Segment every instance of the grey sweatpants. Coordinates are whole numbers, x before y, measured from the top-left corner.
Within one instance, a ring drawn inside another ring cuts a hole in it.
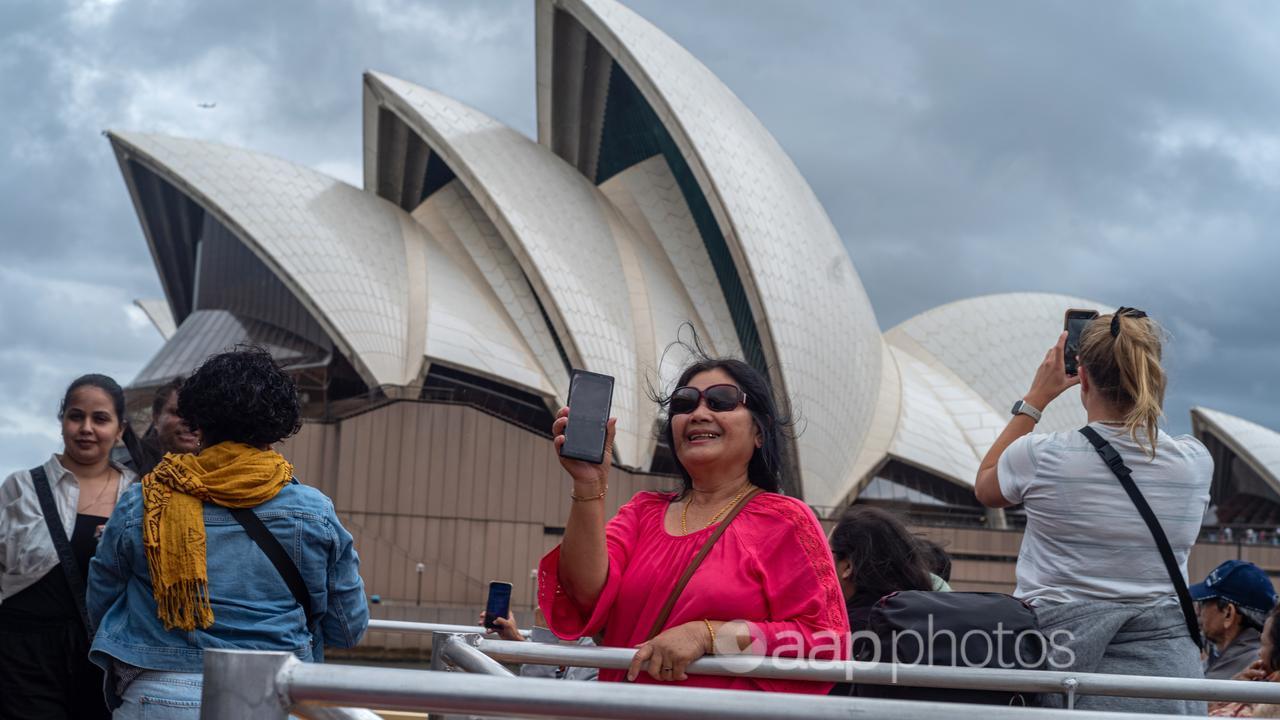
[[[1202,666],[1197,648],[1190,638],[1183,614],[1176,601],[1147,605],[1094,601],[1079,601],[1036,608],[1038,623],[1051,644],[1050,670],[1203,679]],[[1098,711],[1127,712],[1206,716],[1206,702],[1140,698],[1081,696],[1076,701],[1076,708]],[[1053,695],[1044,698],[1050,707],[1063,707],[1063,696]]]

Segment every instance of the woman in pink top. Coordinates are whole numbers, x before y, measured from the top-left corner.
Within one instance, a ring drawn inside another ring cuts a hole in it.
[[[816,693],[828,692],[831,683],[688,675],[685,666],[706,654],[747,652],[780,657],[847,658],[848,621],[832,559],[817,519],[803,502],[779,494],[783,424],[765,377],[742,361],[704,359],[685,370],[666,403],[669,415],[663,431],[683,478],[683,490],[673,493],[639,492],[606,523],[604,504],[611,452],[601,466],[564,458],[560,462],[573,479],[572,505],[562,544],[541,560],[539,602],[551,630],[566,640],[603,632],[603,646],[639,647],[629,671],[600,670],[600,681],[674,682],[691,686]],[[695,572],[656,637],[646,637],[682,573],[719,524],[740,502],[745,504]],[[561,446],[570,408],[563,408],[552,427],[557,449]],[[611,447],[616,419],[609,419],[606,449]]]

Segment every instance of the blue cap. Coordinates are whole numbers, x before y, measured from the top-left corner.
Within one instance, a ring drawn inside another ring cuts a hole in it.
[[[1277,601],[1277,596],[1270,579],[1262,569],[1250,562],[1239,560],[1229,560],[1222,563],[1209,574],[1205,581],[1192,585],[1189,589],[1191,597],[1196,601],[1222,598],[1242,608],[1265,615],[1271,612]]]

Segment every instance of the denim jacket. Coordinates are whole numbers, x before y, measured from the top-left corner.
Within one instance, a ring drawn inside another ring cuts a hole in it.
[[[206,629],[166,631],[159,620],[142,539],[143,502],[140,482],[128,489],[110,517],[90,567],[87,594],[88,613],[96,631],[90,654],[94,663],[109,670],[113,659],[139,668],[179,672],[202,672],[204,648],[290,651],[303,661],[323,661],[323,646],[352,647],[360,641],[368,625],[369,613],[352,536],[339,522],[332,503],[321,491],[293,482],[254,510],[296,563],[310,593],[314,609],[321,618],[313,632],[307,629],[305,613],[272,563],[225,508],[206,503],[203,510],[206,531],[208,590],[215,622]]]

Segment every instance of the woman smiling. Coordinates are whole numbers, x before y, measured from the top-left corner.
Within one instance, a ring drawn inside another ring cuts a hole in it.
[[[123,437],[134,453],[138,445],[125,419],[125,399],[121,387],[108,376],[92,374],[80,377],[67,388],[59,413],[64,449],[39,467],[11,474],[0,485],[0,718],[104,718],[110,716],[101,694],[102,673],[88,661],[89,638],[85,610],[86,576],[104,524],[124,491],[136,479],[131,471],[110,461],[111,450]]]
[[[541,561],[539,602],[550,629],[565,640],[602,632],[605,646],[638,648],[629,671],[600,670],[600,681],[672,682],[705,687],[825,693],[831,683],[688,675],[685,667],[704,654],[750,652],[792,657],[845,658],[848,623],[833,563],[818,521],[803,502],[780,495],[782,434],[785,427],[765,376],[740,360],[706,358],[686,368],[666,402],[667,418],[663,431],[684,482],[680,492],[640,492],[606,523],[604,504],[616,420],[609,420],[605,462],[599,466],[562,457],[561,464],[572,478],[571,508],[563,542]],[[563,444],[570,408],[563,408],[552,427],[557,449]]]

